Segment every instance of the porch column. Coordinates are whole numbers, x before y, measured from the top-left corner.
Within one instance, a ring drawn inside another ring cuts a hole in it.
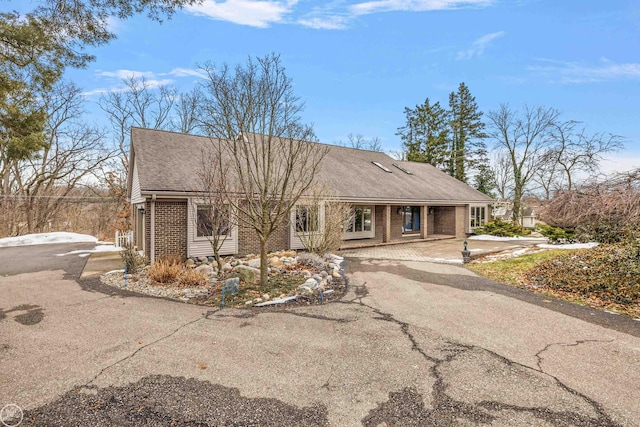
[[[155,205],[156,195],[153,193],[152,198],[150,205],[151,212],[150,213],[150,251],[149,258],[152,265],[155,261]]]
[[[390,242],[391,240],[391,205],[387,204],[386,206],[385,204],[384,216],[385,226],[383,236],[383,242]]]
[[[424,240],[427,236],[427,219],[428,205],[422,205],[420,208],[420,238]]]

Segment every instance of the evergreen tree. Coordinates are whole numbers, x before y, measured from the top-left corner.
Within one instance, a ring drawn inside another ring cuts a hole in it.
[[[429,163],[438,168],[445,169],[447,161],[447,148],[449,112],[442,108],[439,102],[432,104],[428,97],[422,105],[416,105],[415,109],[405,108],[406,123],[405,126],[398,128],[398,134],[402,140],[406,151],[408,160],[413,161]]]
[[[482,121],[482,113],[478,108],[475,98],[471,94],[468,88],[463,81],[459,86],[458,91],[450,93],[449,100],[451,137],[449,143],[450,156],[449,155],[447,172],[461,181],[467,182],[469,170],[477,167],[483,153],[486,153],[486,146],[482,140],[487,137],[484,131],[485,125]]]

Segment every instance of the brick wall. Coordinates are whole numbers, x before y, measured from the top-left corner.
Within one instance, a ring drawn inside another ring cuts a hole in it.
[[[437,234],[452,235],[456,235],[456,207],[450,206],[434,206],[434,218],[433,222],[434,226],[434,233]]]
[[[240,218],[238,220],[238,255],[256,254],[260,254],[260,241],[254,229],[246,224],[247,223]],[[287,220],[274,231],[270,237],[267,246],[267,250],[271,252],[290,248],[289,241],[289,221]],[[239,215],[243,215],[241,212]]]
[[[391,205],[391,241],[398,240],[402,240],[403,236],[402,232],[403,220],[402,213],[397,212],[401,206]]]
[[[375,236],[367,241],[374,242],[382,242],[384,237],[385,227],[385,219],[384,215],[385,207],[384,205],[374,205],[375,217]]]
[[[187,253],[187,200],[179,201],[156,201],[155,206],[155,259],[157,260],[165,256],[179,256],[186,259]]]
[[[455,229],[456,231],[455,236],[459,238],[466,237],[467,233],[468,213],[468,206],[455,206],[455,215],[456,217],[455,222],[456,226]]]

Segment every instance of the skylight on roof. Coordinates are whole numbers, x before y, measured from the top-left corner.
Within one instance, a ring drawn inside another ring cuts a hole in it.
[[[392,173],[392,171],[383,165],[378,162],[374,161],[372,161],[373,164],[383,170],[388,173]]]
[[[413,175],[412,172],[396,163],[391,164],[398,169],[409,175]]]

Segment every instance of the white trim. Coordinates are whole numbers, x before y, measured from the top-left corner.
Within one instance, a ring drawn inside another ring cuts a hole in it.
[[[204,236],[197,236],[197,228],[195,224],[197,220],[196,214],[198,205],[207,205],[207,203],[201,199],[189,198],[187,204],[187,256],[209,256],[213,255],[213,250],[210,242],[208,238]],[[230,233],[221,245],[220,250],[220,255],[229,255],[238,253],[238,231],[234,217],[237,213],[232,210],[230,212]]]
[[[367,207],[371,209],[371,231],[350,232],[346,231],[343,234],[343,240],[351,240],[358,239],[375,238],[375,204],[355,204],[351,207],[354,211],[358,207]]]
[[[290,223],[289,244],[289,248],[298,250],[305,249],[304,243],[300,237],[300,234],[305,234],[307,233],[296,232],[296,223],[297,207],[305,204],[303,203],[298,203],[291,208],[290,217]],[[312,233],[315,235],[320,235],[324,232],[325,216],[325,202],[323,201],[318,203],[318,230]]]
[[[467,219],[466,224],[466,232],[473,232],[474,229],[481,227],[489,221],[489,215],[490,213],[488,204],[469,204],[466,214]],[[479,225],[472,227],[471,222],[472,218],[471,217],[471,212],[472,208],[484,208],[484,221]]]

